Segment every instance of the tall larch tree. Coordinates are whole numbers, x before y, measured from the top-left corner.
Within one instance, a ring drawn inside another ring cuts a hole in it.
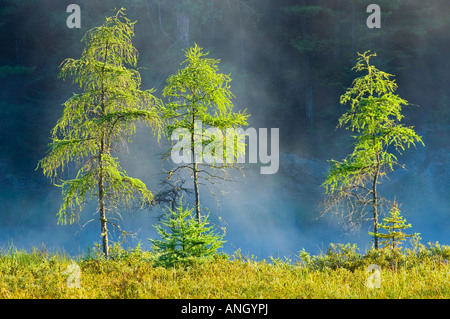
[[[397,85],[392,75],[377,69],[369,60],[377,55],[368,51],[359,55],[354,71],[365,73],[354,80],[353,85],[341,96],[340,103],[345,104],[350,104],[350,108],[339,118],[339,126],[351,131],[357,135],[352,136],[356,140],[353,152],[342,161],[330,160],[331,166],[324,184],[328,197],[323,213],[330,211],[338,213],[350,224],[357,223],[365,218],[368,213],[372,211],[374,246],[378,250],[378,218],[383,201],[387,207],[393,206],[381,196],[378,189],[382,177],[397,166],[404,167],[399,162],[396,155],[400,154],[407,148],[418,143],[423,144],[421,137],[414,131],[413,127],[404,126],[401,122],[404,117],[402,110],[404,106],[408,106],[408,102],[395,94]]]
[[[245,136],[236,129],[241,125],[247,125],[248,114],[244,111],[234,112],[232,100],[234,96],[230,89],[231,78],[227,75],[218,72],[218,60],[207,58],[208,53],[204,52],[197,44],[186,50],[186,60],[181,64],[185,66],[167,79],[167,84],[163,92],[164,97],[168,99],[166,106],[166,114],[171,119],[167,127],[167,133],[174,142],[174,132],[178,132],[176,136],[183,135],[183,140],[187,140],[188,147],[184,147],[188,154],[184,154],[188,159],[184,161],[184,165],[179,166],[169,172],[171,176],[181,169],[185,169],[192,173],[195,198],[195,209],[197,221],[201,222],[200,192],[199,187],[201,179],[213,184],[221,177],[213,171],[226,172],[227,168],[235,166],[238,158],[245,154]],[[180,151],[179,147],[181,143],[177,143],[170,148],[171,153]],[[228,136],[231,131],[226,129],[233,129],[233,135]],[[179,135],[180,129],[185,133]]]
[[[154,197],[141,180],[129,177],[112,152],[119,151],[118,144],[129,142],[136,129],[136,124],[140,122],[149,125],[158,135],[162,125],[160,114],[161,102],[152,94],[154,90],[140,90],[141,79],[138,71],[127,66],[136,67],[138,54],[132,43],[135,23],[125,17],[125,9],[120,9],[115,16],[108,17],[103,25],[89,30],[82,39],[86,45],[80,59],[67,58],[61,65],[60,77],[64,79],[69,78],[82,89],[82,93],[75,94],[65,102],[63,114],[52,131],[49,154],[39,162],[44,174],[51,179],[60,181],[63,195],[63,203],[58,214],[58,222],[62,224],[72,223],[79,219],[80,213],[87,199],[97,198],[98,202],[98,210],[100,222],[103,253],[107,259],[109,254],[108,241],[108,224],[119,227],[108,219],[110,213],[118,213],[119,207],[127,204],[137,196],[141,196],[144,201],[149,201]],[[74,179],[62,180],[63,173],[70,161],[80,166]]]

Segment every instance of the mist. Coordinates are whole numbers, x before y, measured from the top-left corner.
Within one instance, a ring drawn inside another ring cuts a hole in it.
[[[95,201],[87,203],[78,222],[69,226],[57,225],[57,213],[62,202],[61,190],[36,170],[37,163],[47,153],[51,130],[62,113],[62,103],[79,90],[75,85],[57,78],[59,65],[67,57],[78,59],[83,49],[81,40],[86,31],[103,23],[105,18],[115,13],[114,8],[126,7],[127,18],[136,22],[134,44],[139,52],[138,68],[143,80],[142,89],[156,88],[156,96],[161,97],[166,78],[175,73],[184,59],[183,50],[196,43],[210,53],[211,58],[220,59],[220,71],[231,76],[235,111],[247,109],[250,128],[279,128],[279,170],[274,174],[260,175],[261,163],[244,166],[242,172],[234,172],[235,182],[219,184],[224,195],[211,196],[206,188],[201,189],[202,207],[209,209],[211,222],[226,230],[224,251],[230,254],[239,249],[246,255],[264,259],[270,256],[294,258],[301,249],[314,253],[324,252],[330,243],[356,243],[362,251],[372,246],[371,223],[365,223],[351,233],[344,231],[339,219],[330,215],[320,218],[320,205],[325,195],[322,187],[331,159],[340,160],[353,150],[351,134],[343,129],[336,129],[340,115],[347,109],[338,100],[357,75],[350,70],[356,62],[356,52],[372,50],[378,53],[376,66],[395,75],[399,87],[398,94],[412,104],[404,110],[406,125],[414,126],[426,145],[406,150],[399,158],[405,169],[398,168],[381,181],[380,193],[390,200],[395,199],[400,203],[403,215],[412,226],[411,231],[420,233],[423,243],[438,241],[448,245],[450,196],[449,149],[450,113],[450,68],[447,30],[450,26],[449,5],[439,0],[424,5],[419,1],[379,1],[382,12],[381,29],[368,29],[366,23],[368,3],[349,1],[311,1],[308,13],[300,9],[299,1],[248,0],[142,1],[75,1],[81,7],[81,28],[68,29],[66,8],[72,1],[43,0],[39,1],[4,1],[0,11],[0,34],[3,47],[0,57],[0,127],[2,131],[0,159],[0,248],[12,244],[17,248],[45,247],[50,250],[63,250],[72,255],[82,254],[100,240],[100,228]],[[168,150],[168,137],[163,137],[159,143],[149,128],[140,127],[130,143],[118,154],[121,165],[131,177],[139,178],[155,193],[159,191],[168,162],[161,159],[161,154]],[[123,243],[130,248],[140,243],[144,248],[151,249],[148,239],[157,236],[153,227],[163,213],[163,206],[140,209],[135,205],[122,213],[121,227],[136,235]],[[112,241],[120,241],[118,234],[112,231]],[[179,20],[188,18],[189,24],[181,25]],[[192,204],[193,198],[186,194],[186,200]],[[13,66],[14,73],[3,66]],[[68,175],[77,173],[69,168]]]

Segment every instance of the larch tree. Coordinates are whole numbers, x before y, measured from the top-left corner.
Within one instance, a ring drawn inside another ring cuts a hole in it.
[[[137,65],[138,52],[132,44],[135,23],[125,17],[124,9],[120,9],[115,16],[108,17],[103,25],[89,30],[82,39],[86,45],[79,60],[69,58],[64,60],[60,67],[60,77],[64,79],[69,78],[82,89],[82,93],[75,94],[63,104],[64,108],[63,114],[52,131],[49,153],[37,164],[43,169],[43,173],[54,181],[59,181],[63,196],[63,203],[58,213],[58,223],[63,224],[72,223],[77,220],[87,199],[97,198],[101,232],[103,253],[108,259],[108,223],[122,231],[119,226],[108,219],[110,213],[120,214],[118,209],[139,196],[146,201],[150,201],[153,196],[142,181],[128,176],[113,153],[120,151],[118,147],[121,143],[130,142],[131,136],[135,133],[138,122],[148,125],[159,135],[163,122],[160,115],[161,103],[153,94],[153,90],[140,90],[141,80],[139,72],[133,68]],[[75,178],[62,180],[64,169],[73,161],[79,168]]]
[[[395,154],[399,154],[417,142],[423,144],[421,137],[417,135],[412,127],[407,127],[400,123],[404,117],[401,109],[409,103],[394,93],[398,87],[391,75],[380,70],[370,63],[370,58],[377,55],[368,51],[359,55],[354,71],[366,73],[355,79],[352,85],[340,99],[341,104],[350,104],[350,109],[339,118],[339,126],[356,133],[353,137],[356,141],[353,152],[342,161],[330,160],[331,166],[326,179],[322,186],[326,188],[327,197],[324,207],[323,213],[330,211],[337,213],[350,225],[359,224],[369,212],[372,212],[374,246],[378,250],[378,215],[382,206],[393,206],[387,200],[381,197],[377,188],[380,183],[380,179],[396,166],[401,166]]]
[[[400,248],[402,242],[407,238],[420,235],[419,233],[411,234],[407,234],[402,231],[403,230],[411,227],[411,224],[406,224],[406,220],[401,216],[399,206],[394,202],[392,208],[389,213],[389,215],[382,219],[384,223],[380,223],[378,227],[387,230],[388,233],[380,233],[380,232],[376,234],[369,232],[369,235],[375,236],[381,239],[381,244],[385,247],[394,249],[396,248]]]
[[[186,60],[181,64],[185,66],[167,79],[167,84],[163,91],[163,96],[168,99],[166,106],[166,114],[170,120],[167,126],[167,134],[173,142],[169,153],[182,153],[182,161],[175,164],[182,164],[169,172],[169,177],[181,169],[189,170],[193,179],[195,200],[195,210],[197,222],[201,223],[200,190],[199,192],[200,179],[214,185],[218,179],[226,179],[222,173],[226,173],[228,168],[235,166],[245,153],[245,135],[237,129],[239,125],[247,125],[248,116],[245,111],[234,112],[232,100],[233,96],[229,84],[231,80],[230,76],[218,72],[218,60],[207,58],[208,53],[204,53],[202,49],[196,44],[186,51]],[[181,136],[182,141],[178,142]]]

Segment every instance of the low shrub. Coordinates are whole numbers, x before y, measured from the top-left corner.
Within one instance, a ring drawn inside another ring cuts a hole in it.
[[[331,243],[327,250],[327,253],[316,256],[312,256],[304,250],[303,250],[298,254],[303,263],[306,267],[312,270],[319,270],[321,271],[327,269],[334,270],[342,268],[353,271],[363,265],[363,261],[362,256],[358,253],[358,249],[356,244],[345,244],[347,245],[339,244],[335,244]]]
[[[169,267],[177,265],[181,265],[185,266],[203,262],[218,254],[218,249],[222,247],[223,243],[223,236],[214,231],[214,227],[209,225],[208,216],[203,217],[202,221],[197,221],[193,215],[194,209],[184,208],[181,199],[179,206],[174,210],[169,209],[161,225],[155,227],[162,238],[160,240],[150,239],[153,244],[154,251],[156,256],[155,260],[155,264],[160,266]]]
[[[416,238],[412,240],[415,247],[402,249],[399,247],[387,247],[380,249],[371,248],[364,254],[360,254],[356,244],[330,244],[326,254],[321,254],[316,256],[312,256],[303,249],[299,254],[300,263],[305,267],[311,270],[318,271],[322,271],[327,269],[334,270],[343,268],[352,271],[352,272],[359,268],[364,268],[371,264],[375,264],[385,269],[397,270],[401,268],[409,268],[424,263],[434,263],[447,264],[450,257],[450,246],[437,243],[428,243],[428,247],[422,244]]]

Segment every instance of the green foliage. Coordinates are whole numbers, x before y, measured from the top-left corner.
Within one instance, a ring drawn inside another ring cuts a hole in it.
[[[151,200],[152,194],[140,180],[128,177],[125,170],[119,166],[118,159],[111,155],[118,143],[129,141],[136,129],[136,122],[142,122],[150,126],[156,131],[160,130],[162,123],[159,115],[160,101],[152,95],[152,90],[140,90],[141,79],[138,71],[126,67],[136,67],[138,52],[133,46],[131,40],[134,35],[134,23],[126,18],[122,8],[116,15],[107,18],[104,24],[88,31],[82,40],[86,46],[79,60],[67,59],[61,64],[60,78],[71,78],[84,92],[74,95],[64,103],[64,113],[52,131],[52,141],[49,154],[38,163],[44,174],[53,180],[60,178],[64,201],[58,214],[60,224],[72,223],[79,218],[79,214],[87,198],[100,197],[100,184],[104,188],[101,192],[107,195],[109,204],[114,205],[126,204],[136,196],[140,195],[146,200]],[[62,180],[61,176],[70,161],[81,165],[75,179]]]
[[[312,271],[322,271],[344,269],[354,272],[359,269],[365,269],[368,265],[373,264],[379,265],[383,270],[392,270],[397,271],[401,269],[411,269],[420,265],[445,264],[450,256],[450,246],[429,243],[427,247],[420,243],[420,237],[415,233],[412,237],[412,243],[415,244],[413,248],[406,248],[402,251],[400,247],[391,248],[387,247],[380,249],[371,248],[363,254],[360,253],[356,244],[330,244],[325,254],[312,256],[303,249],[298,255],[302,265],[306,268]]]
[[[388,234],[380,233],[375,234],[370,232],[369,231],[369,235],[378,237],[378,238],[382,239],[380,243],[385,247],[389,247],[393,249],[401,246],[401,242],[412,236],[418,235],[417,233],[415,234],[408,235],[401,231],[402,230],[411,227],[411,224],[406,224],[406,220],[402,218],[397,204],[395,202],[394,205],[390,211],[388,216],[382,219],[384,223],[379,224],[378,226],[388,231]]]
[[[173,211],[169,209],[162,223],[163,227],[160,225],[155,226],[158,232],[162,236],[162,240],[151,240],[154,246],[154,250],[158,256],[155,264],[170,267],[176,265],[188,265],[194,262],[200,262],[217,255],[217,250],[224,244],[223,235],[218,234],[213,231],[213,226],[209,226],[207,215],[201,222],[197,222],[193,216],[194,208],[189,209],[183,207],[182,198],[178,207]]]
[[[317,256],[312,256],[303,249],[299,254],[300,259],[305,267],[312,270],[320,270],[322,271],[326,269],[335,270],[339,268],[344,268],[353,271],[363,265],[363,261],[362,256],[358,253],[358,249],[356,244],[345,244],[347,245],[339,244],[335,244],[331,243],[326,252],[328,253]]]
[[[79,60],[68,58],[60,65],[61,71],[59,76],[64,79],[69,78],[82,89],[83,93],[75,94],[64,103],[64,112],[52,131],[52,141],[49,154],[38,163],[44,174],[53,180],[60,179],[63,196],[63,203],[58,213],[58,222],[63,224],[72,223],[77,220],[87,199],[97,198],[100,218],[104,254],[108,259],[108,223],[118,228],[122,235],[127,233],[121,230],[119,226],[108,220],[110,211],[121,215],[117,209],[139,196],[142,198],[142,203],[152,201],[153,195],[142,181],[127,176],[126,171],[119,165],[118,158],[112,157],[112,152],[117,151],[119,143],[125,144],[136,131],[136,123],[140,122],[150,126],[156,132],[161,131],[162,121],[160,114],[161,102],[152,94],[153,90],[140,90],[141,78],[139,72],[128,67],[136,67],[138,52],[132,43],[135,23],[126,18],[124,13],[125,9],[120,9],[115,16],[106,18],[105,24],[87,31],[82,40],[86,45]],[[81,167],[74,179],[64,180],[62,175],[69,162],[74,162]]]
[[[434,257],[438,259],[443,262],[446,260],[450,259],[450,246],[446,245],[441,245],[437,242],[433,243],[428,243],[429,247],[428,248],[429,253],[430,251],[430,256]]]
[[[325,181],[322,185],[332,200],[328,204],[325,210],[340,209],[344,203],[343,216],[348,220],[362,219],[368,212],[367,208],[371,208],[373,214],[374,234],[378,233],[377,228],[378,209],[382,200],[377,191],[377,186],[380,182],[380,178],[389,171],[393,171],[395,166],[400,165],[395,154],[401,154],[404,150],[417,142],[423,145],[422,139],[415,132],[412,127],[407,127],[400,123],[404,117],[401,112],[403,106],[407,106],[408,102],[395,94],[397,87],[392,75],[377,69],[369,60],[377,55],[368,51],[359,55],[357,63],[353,69],[358,72],[364,72],[365,74],[355,79],[352,86],[340,98],[341,104],[350,104],[350,108],[339,119],[339,126],[356,133],[353,137],[356,141],[353,152],[342,161],[330,160],[331,167]],[[377,239],[375,235],[375,247],[378,248]]]
[[[248,116],[245,111],[234,112],[231,99],[235,97],[230,89],[231,76],[217,72],[219,60],[209,59],[200,47],[196,44],[186,51],[186,60],[181,64],[185,67],[178,70],[177,74],[170,76],[167,80],[167,84],[163,91],[163,96],[168,99],[165,110],[166,115],[170,120],[166,128],[167,133],[172,139],[172,133],[176,130],[182,130],[183,141],[171,146],[170,153],[179,152],[180,144],[190,162],[169,171],[169,178],[181,168],[192,174],[195,194],[196,217],[199,223],[201,218],[199,187],[199,180],[207,181],[214,186],[218,179],[223,180],[230,179],[226,169],[236,165],[237,158],[245,155],[245,135],[234,128],[247,124]],[[204,150],[209,148],[210,152]]]
[[[207,130],[208,126],[218,128],[225,137],[224,141],[226,141],[225,129],[237,127],[241,125],[247,125],[247,120],[248,116],[245,111],[233,112],[233,104],[231,100],[234,96],[230,89],[230,85],[231,79],[229,75],[218,73],[218,64],[220,60],[205,58],[210,53],[204,53],[201,47],[195,45],[186,51],[186,60],[181,64],[186,66],[179,70],[177,74],[170,76],[167,80],[167,84],[164,89],[163,94],[168,100],[166,107],[167,116],[172,120],[167,126],[167,133],[169,137],[176,128],[186,128],[193,136],[195,121],[201,121],[203,126],[201,132],[197,133],[196,140],[202,135],[202,140],[205,145],[209,144],[211,140]],[[233,154],[236,157],[244,152],[245,145],[241,141]],[[223,160],[224,165],[227,162]]]
[[[406,127],[399,122],[405,117],[401,113],[403,106],[407,106],[408,102],[394,93],[397,88],[395,81],[391,79],[392,75],[379,70],[375,66],[370,64],[370,58],[377,55],[373,53],[367,52],[359,55],[358,62],[353,69],[359,72],[366,72],[367,74],[356,79],[351,87],[340,99],[341,104],[350,103],[350,109],[339,118],[339,126],[357,133],[354,151],[343,162],[331,161],[332,167],[324,185],[327,191],[331,193],[350,185],[355,181],[362,181],[364,176],[371,176],[376,173],[379,166],[393,170],[395,165],[398,165],[397,157],[387,149],[392,146],[398,154],[418,142],[423,145],[422,139],[414,132],[413,127]]]

